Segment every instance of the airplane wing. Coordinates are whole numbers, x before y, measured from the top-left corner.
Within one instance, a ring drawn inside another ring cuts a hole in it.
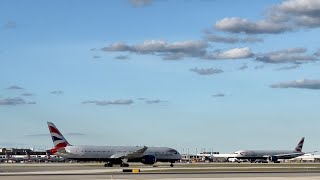
[[[289,156],[295,156],[293,155],[300,156],[301,156],[305,154],[315,153],[319,151],[314,151],[312,152],[304,152],[306,153],[298,152],[294,153],[282,154],[275,155],[276,157],[281,158]]]
[[[275,157],[280,158],[289,157],[296,156],[300,156],[304,154],[305,153],[298,152],[296,153],[292,153],[284,154],[280,154],[274,155]]]
[[[146,146],[144,146],[144,147],[135,151],[127,153],[120,153],[114,154],[109,158],[113,158],[117,159],[122,158],[137,158],[143,156],[144,152],[146,151],[148,147]]]

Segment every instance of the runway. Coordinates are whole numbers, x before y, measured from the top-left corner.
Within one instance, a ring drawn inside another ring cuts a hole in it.
[[[196,180],[201,179],[203,180],[208,179],[221,179],[225,180],[230,179],[234,180],[251,179],[263,180],[266,179],[281,179],[288,178],[298,180],[307,180],[320,179],[320,172],[313,173],[299,172],[295,173],[289,172],[276,172],[278,173],[270,172],[233,172],[194,172],[190,173],[178,172],[171,173],[141,173],[137,174],[121,173],[103,173],[105,174],[97,173],[92,173],[70,174],[39,174],[35,175],[29,174],[12,175],[0,176],[0,179],[13,180],[41,180],[45,179],[52,180],[86,180],[93,179],[91,180],[108,179],[136,179],[140,180],[149,179],[163,180],[164,179],[169,180],[173,179],[177,180],[184,179]]]
[[[234,165],[229,165],[233,167],[222,167],[219,165],[212,164],[208,167],[203,167],[195,165],[190,166],[184,165],[173,168],[165,167],[150,167],[140,166],[141,173],[126,173],[122,172],[122,168],[117,167],[111,168],[105,168],[100,166],[87,164],[82,165],[72,164],[48,164],[22,165],[18,164],[16,165],[0,165],[0,180],[41,180],[45,179],[52,180],[86,180],[90,179],[94,180],[111,179],[135,179],[142,180],[146,179],[167,180],[175,179],[176,180],[188,179],[192,180],[221,179],[225,180],[229,179],[231,180],[254,179],[261,180],[270,179],[281,180],[289,178],[296,180],[311,180],[315,179],[320,180],[320,170],[319,165],[304,165],[306,164],[298,165],[270,165],[266,166],[256,165],[237,165],[240,167],[234,167]]]

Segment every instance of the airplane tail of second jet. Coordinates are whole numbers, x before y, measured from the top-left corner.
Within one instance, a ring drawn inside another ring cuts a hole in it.
[[[299,142],[295,149],[295,151],[300,152],[302,152],[303,145],[304,143],[304,138],[305,140],[304,136]]]
[[[52,137],[52,140],[54,145],[54,149],[64,148],[65,147],[71,145],[68,142],[61,133],[52,122],[47,122],[51,137]]]

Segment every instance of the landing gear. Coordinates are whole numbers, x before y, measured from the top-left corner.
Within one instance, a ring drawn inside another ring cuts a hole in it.
[[[106,162],[108,163],[104,164],[104,167],[113,167],[113,164],[110,162]]]
[[[173,163],[171,161],[170,167],[174,167]]]
[[[121,163],[120,166],[121,167],[129,167],[129,164],[125,163]]]

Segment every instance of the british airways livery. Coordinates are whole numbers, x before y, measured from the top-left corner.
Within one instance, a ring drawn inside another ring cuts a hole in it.
[[[157,162],[171,162],[170,166],[173,167],[173,163],[181,159],[181,156],[178,151],[172,148],[164,147],[128,146],[104,146],[72,145],[70,144],[52,122],[48,122],[48,126],[54,145],[54,147],[50,150],[52,154],[61,156],[66,159],[76,160],[81,161],[101,161],[106,162],[104,167],[111,167],[115,164],[120,164],[121,167],[127,167],[129,166],[128,162],[142,162],[140,163],[151,165]]]
[[[253,162],[258,159],[262,159],[267,160],[270,162],[274,162],[276,163],[280,162],[277,160],[282,159],[289,159],[304,155],[305,154],[302,150],[305,138],[303,137],[299,142],[295,149],[293,150],[240,150],[233,153],[234,154],[230,156],[227,158],[246,159],[252,162]]]

